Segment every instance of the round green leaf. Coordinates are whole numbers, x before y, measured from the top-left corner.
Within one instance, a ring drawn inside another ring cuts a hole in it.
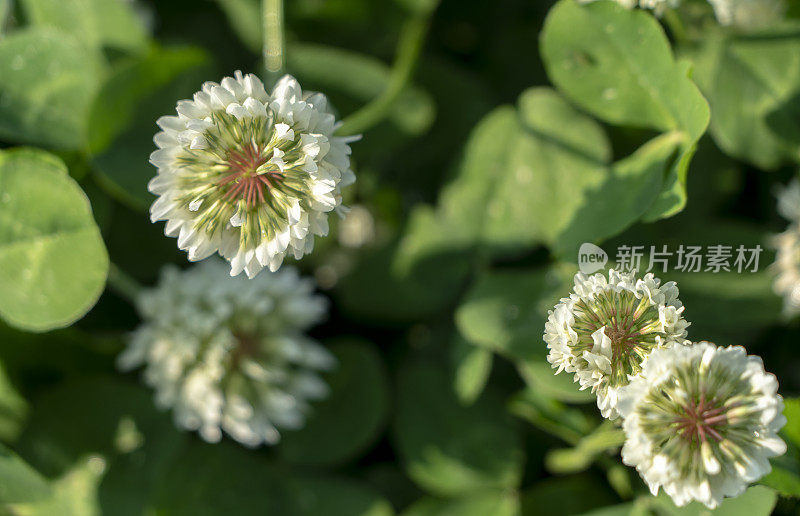
[[[97,87],[102,65],[100,57],[92,51],[83,47],[69,35],[46,29],[27,29],[12,33],[0,40],[0,104],[0,137],[11,141],[44,145],[64,149],[79,149],[84,143],[89,107]]]
[[[668,38],[655,17],[645,11],[626,9],[616,2],[599,2],[581,4],[573,0],[561,0],[550,10],[541,37],[541,53],[549,76],[555,85],[572,101],[609,123],[645,127],[662,131],[678,130],[685,131],[693,142],[700,138],[708,124],[709,110],[707,103],[687,74],[687,70],[674,60]]]
[[[326,377],[332,393],[326,399],[313,405],[313,409],[304,427],[298,431],[284,432],[276,451],[287,461],[316,466],[336,464],[352,459],[362,452],[374,442],[384,425],[389,411],[389,387],[386,370],[379,354],[372,345],[359,341],[348,341],[335,344],[330,348],[338,359],[338,367]]]
[[[108,256],[98,228],[94,221],[88,200],[77,184],[69,177],[63,163],[45,152],[17,150],[0,154],[0,262],[0,316],[14,326],[33,331],[43,331],[68,325],[83,316],[96,302],[104,287],[108,269]]]
[[[409,476],[422,487],[432,493],[448,496],[471,492],[477,489],[492,488],[503,489],[516,487],[521,479],[524,454],[514,422],[505,411],[503,402],[488,390],[471,406],[463,407],[453,391],[445,369],[432,363],[410,363],[401,369],[398,380],[398,405],[394,433],[397,447]]]

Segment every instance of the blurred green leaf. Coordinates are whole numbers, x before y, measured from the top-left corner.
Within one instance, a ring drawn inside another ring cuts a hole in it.
[[[259,54],[261,53],[263,42],[263,35],[262,20],[260,8],[261,2],[258,0],[215,0],[225,15],[231,27],[247,48],[254,53]]]
[[[541,430],[570,444],[575,445],[586,435],[591,431],[594,425],[584,412],[547,396],[537,390],[527,388],[510,399],[508,408],[511,413],[527,421]]]
[[[439,0],[395,0],[398,4],[404,7],[413,13],[420,15],[427,15],[434,11],[439,4]]]
[[[302,81],[318,85],[325,93],[330,90],[339,91],[363,103],[371,100],[383,92],[389,83],[391,68],[371,56],[327,46],[296,43],[289,47],[287,57],[287,68]],[[391,109],[388,120],[405,133],[416,136],[426,132],[435,118],[435,105],[430,95],[419,87],[409,85],[402,91]]]
[[[542,339],[548,309],[553,307],[569,285],[556,269],[541,269],[530,271],[491,271],[479,276],[464,298],[455,315],[456,324],[462,336],[473,344],[492,350],[512,359],[544,359],[547,353],[546,345]]]
[[[0,443],[0,512],[3,504],[33,501],[48,497],[51,493],[47,480],[15,454]]]
[[[18,437],[28,412],[28,405],[26,401],[18,392],[12,384],[7,375],[5,367],[0,363],[0,442],[12,442]]]
[[[458,233],[445,231],[429,206],[419,205],[409,216],[407,232],[414,235],[396,245],[392,245],[364,254],[349,275],[345,277],[337,289],[337,296],[341,307],[354,317],[397,323],[404,321],[426,319],[439,315],[455,303],[466,281],[471,265],[472,257],[461,251]]]
[[[473,345],[457,334],[451,344],[451,358],[454,370],[454,382],[453,387],[462,404],[471,405],[483,391],[490,376],[493,359],[493,355],[490,350]]]
[[[215,444],[207,444],[195,439],[180,450],[159,482],[153,504],[153,510],[156,514],[174,516],[209,516],[222,514],[239,515],[273,514],[292,515],[293,505],[288,476],[277,469],[260,454],[249,451],[228,440]]]
[[[783,496],[790,497],[800,497],[800,474],[780,464],[773,460],[771,473],[760,480],[759,483],[775,490]],[[791,465],[797,470],[798,457],[794,456]]]
[[[99,230],[95,224],[87,198],[75,182],[68,176],[66,168],[58,159],[42,151],[19,149],[0,154],[0,278],[0,314],[11,325],[33,331],[42,331],[68,325],[81,317],[94,305],[104,288],[108,267],[108,258]]]
[[[779,322],[781,310],[781,300],[772,290],[773,275],[768,271],[763,270],[755,273],[720,272],[686,273],[672,272],[662,277],[666,279],[676,281],[680,290],[680,298],[686,307],[684,315],[692,323],[688,330],[691,340],[708,340],[727,345],[738,344],[747,344],[768,326]],[[724,320],[713,314],[736,313],[735,321],[728,319]],[[713,298],[713,306],[709,305]]]
[[[727,498],[713,511],[698,502],[693,502],[683,507],[676,507],[668,495],[662,491],[653,501],[651,505],[657,508],[660,514],[667,516],[702,516],[716,514],[727,516],[769,516],[776,504],[778,497],[774,490],[763,486],[752,486],[736,498]]]
[[[309,477],[311,478],[300,478],[292,482],[291,489],[294,502],[294,508],[286,514],[290,516],[316,516],[324,514],[326,516],[391,516],[396,513],[388,502],[366,487],[356,482],[338,478]]]
[[[545,464],[550,471],[556,474],[574,473],[586,470],[595,460],[597,456],[610,451],[617,451],[625,441],[625,434],[623,430],[615,426],[614,423],[604,422],[591,433],[582,438],[571,448],[554,449],[549,451],[545,457]]]
[[[88,456],[77,462],[74,466],[62,476],[52,482],[52,495],[40,501],[10,506],[11,514],[22,516],[98,516],[102,513],[97,502],[97,494],[98,486],[105,472],[105,461],[99,456]]]
[[[289,462],[317,466],[328,466],[353,459],[374,442],[386,421],[389,413],[389,384],[385,367],[379,354],[373,346],[360,340],[338,342],[330,347],[338,361],[338,366],[326,379],[331,389],[329,397],[313,405],[313,409],[304,427],[296,431],[283,432],[281,443],[275,448],[279,455]]]
[[[620,232],[645,214],[657,198],[665,177],[683,140],[681,133],[668,133],[646,144],[629,157],[610,165],[611,148],[603,129],[593,120],[570,106],[555,92],[546,88],[533,88],[521,94],[517,113],[506,107],[498,108],[478,124],[467,144],[464,158],[457,176],[442,192],[437,210],[424,217],[425,224],[410,224],[400,245],[395,264],[406,270],[423,270],[416,264],[427,256],[459,248],[466,252],[480,250],[491,256],[514,255],[539,243],[548,244],[557,255],[572,255],[583,242],[601,240]]]
[[[715,141],[727,154],[749,162],[761,168],[773,169],[787,161],[800,161],[800,64],[800,26],[789,25],[751,35],[710,29],[702,45],[687,50],[687,54],[695,63],[695,76],[698,84],[707,97],[713,113],[710,130]]]
[[[20,0],[29,21],[33,26],[57,29],[73,36],[90,48],[108,47],[131,51],[140,51],[146,48],[148,37],[145,29],[133,8],[133,2],[124,0]]]
[[[784,414],[788,421],[781,432],[782,438],[787,442],[788,448],[786,454],[771,459],[772,471],[758,482],[775,490],[783,496],[800,497],[800,398],[785,398]]]
[[[15,142],[30,143],[64,149],[80,149],[84,144],[89,108],[102,74],[102,58],[93,50],[84,48],[70,36],[48,29],[27,29],[14,32],[0,40],[0,69],[4,71],[0,76],[0,137]]]
[[[92,103],[88,125],[88,145],[90,152],[95,153],[104,149],[132,122],[143,100],[187,71],[207,63],[208,57],[201,49],[193,47],[162,48],[152,45],[146,54],[125,62],[114,69],[106,80]]]
[[[364,477],[366,481],[391,502],[394,507],[407,507],[424,494],[419,488],[404,472],[400,464],[391,457],[388,461],[374,463],[368,466],[364,469],[365,476]]]
[[[784,410],[784,414],[787,419],[787,423],[781,432],[797,447],[800,448],[800,398],[795,397],[793,398],[786,398],[784,401],[785,406]]]
[[[474,209],[481,204],[461,206],[462,210],[470,209],[482,218],[475,226],[480,229],[487,245],[498,248],[514,250],[540,242],[554,245],[595,189],[609,178],[605,168],[612,157],[610,144],[602,127],[592,119],[574,109],[553,90],[546,88],[534,88],[524,91],[519,99],[517,136],[509,141],[500,162],[504,166],[494,178],[485,173],[477,177],[485,183],[480,189],[488,196],[482,211]],[[580,224],[585,225],[600,219],[593,214],[591,220],[581,219]],[[627,215],[627,211],[620,209],[621,214]],[[460,181],[466,180],[462,174]]]
[[[597,509],[582,513],[581,516],[651,516],[651,512],[646,509],[646,504],[634,502],[628,502],[630,503],[621,504]]]
[[[502,489],[517,487],[521,478],[524,455],[515,426],[503,409],[502,402],[490,391],[486,391],[470,408],[461,405],[441,368],[431,363],[409,363],[399,371],[397,416],[394,432],[397,448],[410,477],[427,491],[441,495],[454,495],[468,493],[478,489],[493,488]]]
[[[587,191],[581,207],[572,214],[568,225],[559,231],[557,240],[553,245],[559,255],[571,259],[576,256],[581,243],[602,240],[621,232],[647,213],[657,198],[665,175],[681,142],[681,134],[667,133],[648,142],[631,155],[613,164],[603,181]]]
[[[629,10],[614,2],[598,2],[582,5],[572,0],[562,0],[549,12],[541,37],[541,52],[550,79],[572,102],[609,123],[654,129],[664,132],[678,131],[683,133],[683,156],[667,177],[661,197],[646,217],[651,220],[671,215],[683,208],[686,200],[685,179],[689,159],[694,150],[694,143],[702,136],[709,122],[708,104],[690,79],[688,67],[675,61],[666,35],[654,16],[639,10]]]
[[[169,415],[155,409],[152,392],[142,386],[126,383],[115,378],[91,377],[72,381],[50,390],[34,401],[28,426],[19,443],[20,453],[47,475],[60,474],[87,455],[95,456],[97,461],[102,462],[105,473],[93,497],[106,513],[124,516],[142,514],[149,502],[151,495],[163,482],[166,468],[179,450],[185,435],[175,430]]]
[[[333,516],[391,516],[394,512],[388,503],[362,484],[342,479],[313,476],[305,477],[292,475],[280,469],[263,455],[249,451],[236,444],[227,441],[215,445],[195,442],[183,449],[167,471],[160,486],[154,507],[155,513],[172,516],[188,515],[197,516],[226,514],[251,515],[274,514],[284,516],[315,516],[321,514]]]
[[[596,400],[596,396],[589,389],[580,390],[578,384],[574,381],[573,374],[564,372],[557,374],[551,365],[544,360],[524,360],[516,363],[521,375],[529,387],[547,397],[559,401],[570,403],[587,403]]]
[[[6,25],[12,11],[12,5],[11,0],[0,0],[0,36],[4,35],[6,31]]]
[[[190,97],[202,82],[207,73],[209,59],[205,52],[196,48],[165,48],[153,47],[148,53],[115,69],[101,90],[92,108],[89,126],[89,142],[94,155],[91,162],[99,183],[108,193],[134,209],[146,210],[155,198],[147,191],[147,182],[157,173],[148,160],[150,153],[157,149],[152,140],[158,129],[155,122],[160,116],[174,114],[175,104],[179,99]]]
[[[587,474],[581,474],[560,478],[552,478],[540,481],[521,494],[522,516],[559,516],[582,513],[595,508],[615,503],[617,501],[611,491],[604,487],[604,482],[599,481]]]
[[[449,499],[440,499],[429,497],[420,500],[403,512],[401,516],[518,516],[520,512],[519,503],[516,493],[508,491],[486,491],[467,495],[459,498]]]

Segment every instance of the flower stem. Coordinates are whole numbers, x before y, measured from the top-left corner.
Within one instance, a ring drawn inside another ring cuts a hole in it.
[[[342,125],[337,132],[338,135],[351,135],[363,133],[379,123],[388,116],[390,110],[410,80],[417,63],[429,25],[430,13],[413,15],[402,27],[397,47],[395,61],[386,87],[381,94],[355,112],[344,119]]]
[[[136,280],[120,269],[114,262],[109,264],[108,279],[108,283],[109,287],[122,297],[134,305],[143,288]]]
[[[284,32],[284,17],[283,0],[262,0],[263,42],[263,53],[264,63],[267,73],[270,85],[273,85],[282,74],[284,70],[284,43],[285,39]]]

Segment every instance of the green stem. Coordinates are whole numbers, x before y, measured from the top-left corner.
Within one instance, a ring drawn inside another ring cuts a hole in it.
[[[108,284],[111,289],[134,305],[136,301],[143,288],[136,280],[120,269],[114,262],[109,264],[108,279]]]
[[[361,108],[344,119],[342,125],[337,132],[338,135],[351,135],[363,133],[379,123],[388,116],[391,109],[403,90],[409,82],[417,63],[429,25],[430,15],[426,14],[412,16],[403,26],[398,43],[395,60],[387,85],[381,94]]]
[[[284,31],[284,19],[283,0],[262,0],[263,42],[263,52],[264,64],[267,72],[270,85],[274,85],[278,78],[283,74],[285,57],[284,54],[284,44],[285,40]]]

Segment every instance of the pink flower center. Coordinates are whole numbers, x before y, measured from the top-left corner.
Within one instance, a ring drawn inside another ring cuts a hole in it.
[[[282,179],[282,173],[277,167],[273,170],[258,172],[259,168],[270,160],[264,153],[264,149],[256,145],[257,144],[247,145],[240,151],[230,151],[227,160],[227,164],[229,168],[229,174],[221,178],[216,185],[226,190],[223,199],[231,201],[243,200],[249,208],[259,203],[265,202],[265,191],[274,187],[276,183]]]
[[[691,401],[683,406],[684,414],[680,417],[676,419],[677,427],[677,432],[684,438],[689,441],[697,440],[701,442],[705,441],[709,438],[717,442],[723,440],[722,436],[719,432],[719,426],[727,423],[726,407],[717,406],[714,402],[705,400],[705,395],[702,393],[698,402]]]

